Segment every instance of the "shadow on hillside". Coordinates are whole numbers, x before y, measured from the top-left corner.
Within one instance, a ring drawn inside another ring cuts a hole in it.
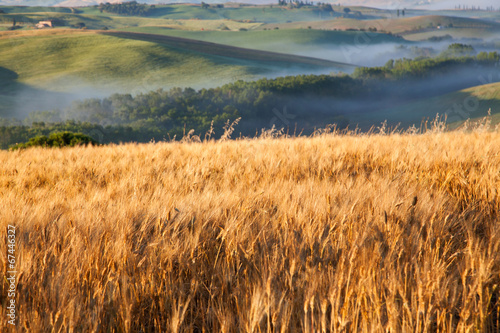
[[[3,67],[0,67],[0,95],[3,95],[7,94],[14,89],[14,91],[17,84],[16,80],[18,79],[18,74],[15,72]]]
[[[279,67],[286,69],[293,67],[301,68],[305,68],[309,70],[326,70],[330,71],[334,69],[340,70],[353,70],[356,66],[354,65],[316,58],[280,53],[250,49],[208,42],[186,38],[163,35],[143,33],[119,31],[101,32],[101,34],[116,37],[157,43],[173,49],[191,52],[195,52],[213,57],[218,57],[224,59],[224,64],[228,61],[248,61],[253,62],[255,66],[266,68],[266,66]]]
[[[359,111],[363,109],[362,105],[358,105],[350,110],[347,114],[351,120],[351,124],[359,125],[364,130],[372,126],[380,126],[386,119],[388,126],[393,127],[399,125],[399,128],[405,130],[414,125],[417,127],[428,125],[429,129],[438,114],[442,122],[446,115],[446,122],[451,128],[455,128],[468,119],[475,121],[487,116],[489,108],[491,109],[492,115],[500,113],[500,100],[495,98],[495,90],[492,90],[488,97],[488,92],[480,99],[470,93],[461,91],[452,94],[419,100],[410,101],[396,105],[392,104],[389,99],[384,99],[377,104],[373,104],[371,109],[365,108],[363,112],[355,113],[356,108]]]
[[[13,118],[24,119],[31,111],[37,111],[52,110],[66,107],[74,100],[78,98],[74,93],[53,92],[43,89],[36,88],[17,81],[18,74],[6,68],[0,67],[0,118]]]
[[[149,14],[146,16],[152,18],[162,17],[173,13],[174,11],[175,10],[171,7],[161,7],[159,8],[157,7]]]
[[[494,87],[484,87],[484,94],[479,98],[470,93],[461,92],[453,95],[454,99],[450,99],[447,105],[443,105],[441,114],[447,114],[447,123],[451,124],[455,123],[459,124],[468,119],[472,121],[476,121],[488,116],[488,112],[491,108],[491,116],[500,113],[500,99],[495,98],[496,90]]]

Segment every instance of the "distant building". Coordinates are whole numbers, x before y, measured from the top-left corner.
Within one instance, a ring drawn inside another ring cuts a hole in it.
[[[35,25],[38,29],[49,28],[55,27],[52,20],[49,20],[45,21],[41,21]]]

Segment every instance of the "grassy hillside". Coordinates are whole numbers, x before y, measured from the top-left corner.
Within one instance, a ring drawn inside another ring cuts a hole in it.
[[[177,30],[160,27],[141,27],[125,29],[131,31],[162,34],[171,36],[175,36],[244,47],[245,46],[251,46],[257,49],[273,45],[280,44],[275,49],[291,47],[334,46],[338,46],[342,44],[355,44],[355,41],[359,39],[360,32],[354,31],[332,31],[310,30],[305,26],[302,28],[283,30],[276,30],[264,31],[260,29],[257,31],[187,31]],[[373,44],[384,43],[400,43],[405,41],[399,38],[385,34],[378,33],[370,34]]]
[[[327,31],[303,29],[264,30],[242,31],[182,31],[159,27],[140,27],[124,29],[126,31],[152,33],[193,39],[243,47],[250,47],[254,49],[314,57],[346,63],[356,62],[357,59],[346,57],[344,52],[348,47],[352,48],[353,53],[363,55],[357,49],[358,42],[363,40],[362,47],[393,43],[394,45],[409,44],[405,39],[380,33],[372,33],[352,31]],[[392,49],[387,47],[385,51],[389,51]],[[345,53],[350,55],[351,49]]]
[[[353,18],[339,18],[334,20],[309,22],[296,22],[276,24],[271,24],[261,25],[260,30],[265,28],[272,29],[278,27],[282,29],[304,28],[309,26],[314,29],[362,29],[377,28],[377,30],[390,32],[396,34],[402,34],[422,30],[431,29],[438,30],[437,27],[449,28],[448,31],[454,31],[451,28],[492,30],[497,32],[500,31],[500,23],[478,19],[435,15],[426,15],[424,16],[376,19],[372,20],[360,20]]]
[[[498,189],[500,185],[500,133],[455,133],[417,135],[349,136],[328,135],[312,138],[243,140],[226,142],[174,143],[0,152],[0,227],[7,232],[9,224],[15,228],[17,285],[17,331],[129,331],[286,332],[385,331],[496,332],[500,327],[500,237]],[[12,331],[6,320],[1,320],[0,331]],[[0,294],[7,295],[8,283],[0,284]],[[7,270],[6,256],[0,256],[3,273]],[[0,252],[7,253],[7,242],[0,242]],[[6,318],[7,306],[1,306],[0,315]]]
[[[394,15],[388,18],[368,20],[360,20],[353,18],[339,18],[332,20],[305,22],[275,23],[271,24],[264,24],[258,27],[257,30],[270,29],[304,29],[306,28],[328,30],[335,30],[362,29],[367,30],[375,28],[380,32],[386,32],[402,36],[406,41],[424,41],[432,37],[444,36],[448,35],[456,39],[471,38],[480,39],[484,39],[497,37],[500,31],[500,23],[490,20],[475,18],[434,15],[434,12],[430,12],[423,16],[414,16],[397,18]],[[394,42],[387,38],[383,38],[382,41]]]
[[[249,20],[259,22],[281,22],[302,20],[318,20],[331,18],[330,14],[322,13],[316,8],[289,9],[276,6],[271,7],[267,6],[235,6],[225,5],[225,8],[217,9],[216,8],[204,9],[200,6],[192,5],[158,5],[150,17],[158,18],[181,19],[216,20],[220,19]],[[94,8],[83,9],[85,13],[97,15],[100,14]]]
[[[0,67],[12,74],[0,77],[0,85],[4,87],[0,94],[2,101],[0,109],[2,116],[9,116],[18,111],[26,115],[30,106],[19,100],[18,93],[26,93],[26,103],[34,104],[39,111],[41,107],[49,107],[52,101],[59,102],[60,98],[54,99],[50,92],[76,93],[76,96],[70,95],[67,99],[82,97],[90,95],[108,95],[113,92],[132,92],[154,90],[160,87],[188,86],[197,88],[214,86],[240,79],[250,79],[282,72],[289,67],[305,66],[311,70],[323,69],[326,62],[315,64],[299,62],[299,58],[287,57],[283,63],[281,58],[273,59],[262,53],[248,54],[244,57],[228,53],[211,53],[199,46],[191,47],[189,42],[182,45],[159,43],[108,36],[76,30],[67,31],[55,29],[53,30],[26,32],[5,32],[5,38],[0,38]],[[37,89],[36,93],[30,93],[30,89]]]
[[[420,16],[432,14],[434,15],[451,16],[456,17],[475,18],[493,21],[500,21],[500,13],[497,11],[488,11],[482,10],[478,11],[466,10],[433,10],[411,9],[407,11],[409,15],[416,16]]]
[[[495,29],[471,28],[458,28],[438,30],[434,28],[432,29],[425,29],[417,31],[410,32],[403,34],[404,38],[411,41],[425,41],[431,38],[439,37],[448,36],[448,35],[457,40],[461,41],[465,40],[465,43],[470,42],[466,40],[476,41],[487,40],[493,39],[498,37],[499,30]]]
[[[200,6],[186,5],[159,5],[146,17],[123,16],[105,12],[101,13],[97,7],[71,8],[36,7],[24,7],[0,6],[0,9],[4,10],[5,14],[0,14],[0,22],[11,22],[14,16],[18,22],[35,23],[40,20],[51,18],[63,20],[69,25],[78,22],[84,22],[89,27],[96,29],[106,27],[115,29],[128,26],[149,25],[164,25],[173,20],[209,21],[216,20],[229,20],[241,23],[251,23],[255,26],[264,23],[281,23],[297,21],[305,21],[328,20],[340,15],[339,12],[324,12],[315,7],[310,7],[298,9],[292,9],[276,6],[226,6],[226,8],[218,9],[212,8],[203,10]],[[377,10],[366,8],[358,8],[359,13],[364,13],[364,18],[379,18]],[[194,26],[200,22],[192,22]],[[342,10],[341,6],[338,11]]]
[[[470,118],[472,122],[477,121],[486,116],[489,109],[491,109],[492,115],[491,119],[493,124],[500,124],[500,83],[494,83],[466,89],[445,95],[423,100],[417,101],[384,110],[376,115],[379,118],[390,119],[395,122],[400,121],[406,126],[412,121],[418,124],[422,119],[429,118],[433,118],[438,112],[441,116],[447,114],[448,120],[452,127],[460,125],[466,120]],[[360,121],[370,121],[370,116],[367,118],[363,117]]]
[[[0,14],[0,21],[6,24],[11,23],[14,18],[21,23],[31,25],[41,20],[56,19],[63,21],[68,26],[83,22],[88,27],[94,29],[101,29],[105,27],[113,29],[140,26],[172,26],[184,29],[216,29],[221,23],[217,24],[211,21],[229,21],[233,28],[242,28],[251,29],[266,23],[281,23],[299,21],[306,21],[329,20],[341,14],[335,13],[330,14],[313,8],[293,9],[274,7],[239,7],[219,9],[203,9],[199,6],[181,5],[173,5],[171,6],[158,6],[148,17],[124,16],[105,12],[101,13],[96,7],[89,7],[73,9],[69,8],[54,9],[39,7],[34,7],[30,10],[21,9],[17,10],[13,7],[0,7],[0,9],[5,8],[5,14]]]
[[[242,48],[215,43],[201,41],[193,39],[189,39],[162,35],[130,32],[103,32],[103,34],[125,38],[135,39],[155,42],[177,48],[190,50],[207,54],[247,60],[255,60],[272,63],[286,67],[303,65],[308,66],[314,66],[333,69],[353,70],[355,66],[348,64],[312,58],[288,55],[284,53],[276,53],[262,51],[258,51],[248,48]]]
[[[231,81],[235,77],[250,78],[263,73],[261,68],[248,66],[242,62],[218,59],[213,57],[180,50],[174,50],[152,43],[86,33],[77,33],[69,32],[55,35],[47,34],[38,34],[0,40],[0,63],[2,67],[16,74],[16,82],[22,85],[51,92],[74,92],[79,91],[82,95],[95,93],[108,94],[114,91],[130,91],[147,90],[170,86],[200,86],[211,85],[218,81],[225,82]],[[17,99],[16,92],[22,93],[23,88],[17,88],[1,97]],[[45,101],[46,97],[42,92],[39,97]],[[10,110],[3,108],[3,114],[8,114]]]
[[[58,20],[64,24],[67,28],[83,22],[88,29],[104,29],[102,28],[116,29],[141,26],[160,26],[173,27],[181,29],[195,30],[208,29],[217,29],[225,20],[196,20],[192,19],[186,20],[177,20],[169,18],[140,17],[134,16],[102,15],[78,14],[64,13],[40,12],[39,13],[21,14],[17,13],[9,14],[0,14],[0,24],[3,24],[4,29],[12,24],[14,18],[19,25],[25,28],[31,28],[37,23],[42,20],[53,19]],[[252,29],[261,25],[263,23],[230,21],[228,24],[235,30],[242,28],[247,29]]]

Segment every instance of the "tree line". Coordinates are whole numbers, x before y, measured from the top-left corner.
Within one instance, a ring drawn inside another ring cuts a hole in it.
[[[55,131],[68,131],[94,135],[102,132],[102,138],[93,137],[102,143],[131,141],[146,142],[153,140],[160,141],[165,139],[180,138],[190,129],[194,129],[197,135],[202,135],[213,127],[215,131],[215,138],[223,134],[222,129],[227,120],[233,121],[240,117],[244,120],[238,125],[238,132],[246,136],[251,136],[264,128],[269,128],[274,125],[279,128],[285,127],[291,131],[295,129],[295,123],[301,124],[299,129],[310,133],[316,127],[322,126],[324,121],[347,126],[348,120],[323,100],[351,96],[361,88],[362,82],[348,76],[312,75],[300,75],[269,79],[263,79],[251,82],[239,81],[216,88],[196,90],[189,88],[160,89],[134,96],[130,94],[114,94],[104,99],[92,98],[73,102],[67,109],[36,112],[32,112],[24,121],[6,120],[0,121],[0,148],[5,149],[13,144],[28,141],[32,136],[45,135]]]
[[[384,66],[376,67],[359,67],[354,70],[353,77],[360,79],[389,79],[393,80],[410,79],[422,79],[436,77],[460,68],[469,68],[474,66],[495,67],[500,63],[500,54],[497,52],[480,52],[476,54],[476,50],[471,45],[455,43],[452,44],[438,56],[434,58],[424,57],[419,57],[415,59],[405,59],[389,60]]]
[[[353,110],[352,105],[361,102],[365,103],[364,109],[370,105],[370,101],[422,98],[438,93],[447,93],[439,90],[434,86],[437,77],[449,77],[452,81],[466,81],[466,78],[452,80],[456,70],[469,69],[470,82],[477,81],[477,73],[495,71],[500,61],[498,52],[472,54],[475,51],[468,46],[460,44],[452,45],[437,58],[399,59],[390,61],[384,67],[357,68],[352,75],[298,75],[245,82],[237,81],[217,88],[195,90],[191,88],[161,89],[133,96],[131,94],[114,94],[106,98],[92,98],[73,102],[70,108],[32,113],[23,122],[18,120],[0,120],[0,148],[3,150],[14,144],[28,141],[32,137],[65,131],[88,134],[101,143],[136,141],[135,142],[148,142],[152,140],[179,139],[193,128],[194,134],[203,136],[210,128],[215,128],[214,138],[223,134],[222,128],[227,120],[243,119],[236,130],[245,136],[253,136],[263,129],[268,129],[273,126],[292,132],[312,133],[315,129],[335,122],[341,129],[349,124],[349,112]],[[457,89],[446,84],[438,89]]]
[[[122,3],[112,4],[108,2],[104,3],[100,3],[98,7],[101,13],[104,12],[117,14],[121,15],[136,16],[146,16],[150,14],[152,10],[156,9],[155,5],[140,4],[136,1],[126,2]]]

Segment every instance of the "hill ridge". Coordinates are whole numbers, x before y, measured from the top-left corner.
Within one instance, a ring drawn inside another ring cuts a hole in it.
[[[120,37],[165,44],[176,47],[186,48],[195,51],[212,55],[223,56],[229,56],[234,58],[248,60],[250,57],[252,60],[276,62],[280,61],[331,68],[354,69],[356,65],[310,57],[293,55],[281,53],[244,48],[203,41],[192,39],[162,35],[132,32],[116,31],[104,31],[99,33],[105,35],[116,37]]]

